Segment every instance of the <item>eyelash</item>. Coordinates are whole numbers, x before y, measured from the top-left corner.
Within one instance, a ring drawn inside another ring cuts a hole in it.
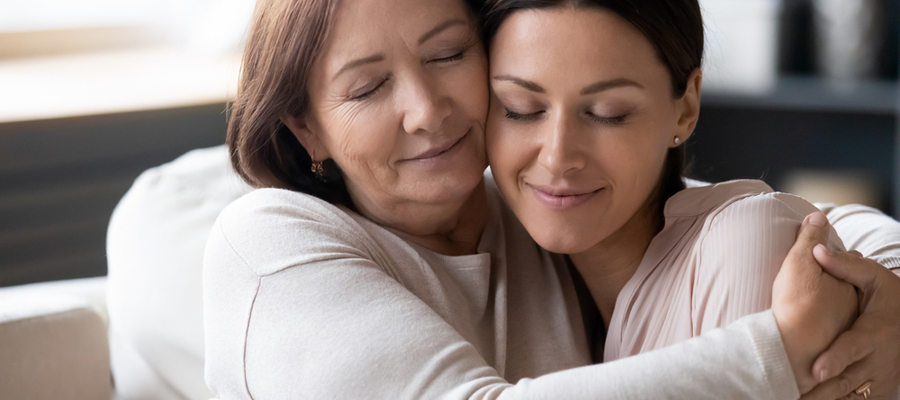
[[[506,108],[506,118],[513,120],[520,121],[531,121],[535,120],[541,112],[529,114],[522,114],[516,113]]]
[[[358,101],[362,101],[367,99],[371,97],[379,91],[384,85],[387,81],[387,78],[379,83],[376,87],[371,90],[360,95],[354,96],[351,97],[351,100]]]
[[[447,57],[431,60],[432,62],[443,63],[447,63],[461,60],[462,59],[464,55],[464,51],[462,51],[454,55]]]
[[[596,122],[604,124],[613,125],[620,125],[624,123],[626,118],[629,115],[625,114],[614,117],[600,117],[593,114],[589,114],[590,119]]]
[[[589,113],[589,118],[594,121],[599,123],[611,125],[620,125],[624,123],[627,116],[626,114],[614,117],[600,117]],[[516,113],[506,108],[506,118],[518,121],[531,121],[536,120],[541,112],[529,114],[522,114]]]

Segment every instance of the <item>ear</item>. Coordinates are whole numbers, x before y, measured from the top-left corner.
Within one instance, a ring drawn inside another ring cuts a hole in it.
[[[322,143],[319,136],[321,131],[317,126],[313,118],[309,116],[305,117],[299,117],[283,114],[280,119],[293,134],[298,141],[307,151],[311,158],[315,161],[321,161],[330,158],[330,154]]]
[[[677,122],[676,135],[683,144],[693,133],[699,118],[702,78],[702,73],[700,68],[696,68],[691,74],[688,80],[686,90],[682,98],[676,100],[677,104]]]

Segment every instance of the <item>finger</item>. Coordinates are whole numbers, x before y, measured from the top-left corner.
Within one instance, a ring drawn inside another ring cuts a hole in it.
[[[810,267],[815,265],[815,271],[822,271],[811,255],[812,248],[818,244],[826,243],[828,237],[827,220],[822,213],[818,212],[809,215],[804,219],[799,230],[797,239],[787,255],[787,259],[783,265],[783,269],[789,269],[796,272],[803,271],[807,273],[811,272],[804,267]],[[794,260],[794,262],[789,262],[788,260]]]
[[[813,365],[813,375],[816,379],[820,383],[828,380],[842,373],[849,366],[873,353],[874,349],[873,339],[857,330],[852,329],[841,334],[828,349],[819,356]]]
[[[851,250],[847,252],[858,257],[863,257],[862,253],[856,250]]]
[[[833,252],[829,250],[823,245],[819,244],[813,250],[813,254],[816,260],[826,272],[837,278],[845,281],[859,288],[864,290],[870,287],[874,282],[878,272],[884,269],[879,265],[869,260],[844,252]]]
[[[800,230],[798,234],[797,244],[801,243],[801,242],[811,247],[819,243],[823,244],[827,243],[829,234],[828,221],[824,214],[820,212],[815,212],[808,215],[801,224]]]
[[[802,399],[823,399],[837,399],[842,398],[851,394],[856,395],[852,392],[868,380],[863,375],[863,371],[867,369],[863,360],[849,367],[845,372],[818,385],[812,390],[803,396]]]

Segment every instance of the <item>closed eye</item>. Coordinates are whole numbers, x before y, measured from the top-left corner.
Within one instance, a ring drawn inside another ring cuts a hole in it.
[[[460,52],[454,55],[448,57],[438,58],[431,60],[431,62],[440,63],[446,63],[458,61],[462,59],[464,55],[464,52]]]
[[[358,95],[354,95],[350,97],[350,100],[357,101],[363,101],[371,97],[377,93],[385,84],[389,79],[383,79],[379,84],[370,90]]]
[[[628,115],[629,114],[624,114],[619,116],[609,117],[601,117],[589,112],[588,115],[590,119],[594,121],[602,124],[613,125],[620,125],[624,123]]]
[[[527,114],[523,114],[514,112],[508,109],[505,109],[506,114],[506,118],[513,120],[520,121],[529,121],[536,120],[540,115],[543,111]]]

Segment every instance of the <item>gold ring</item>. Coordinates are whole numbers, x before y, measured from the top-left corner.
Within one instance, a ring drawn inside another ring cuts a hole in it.
[[[871,381],[867,381],[859,387],[853,392],[858,395],[862,395],[865,400],[867,400],[869,395],[870,395],[871,391],[870,387],[872,382]]]

